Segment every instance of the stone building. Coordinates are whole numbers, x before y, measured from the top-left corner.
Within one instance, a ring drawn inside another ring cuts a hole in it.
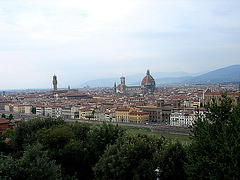
[[[223,93],[224,92],[206,92],[204,95],[203,103],[205,107],[208,103],[211,104],[213,103],[213,98],[217,104],[220,105],[221,101],[220,100]],[[231,98],[232,100],[233,105],[237,105],[237,104],[239,100],[239,93],[237,92],[227,92],[227,97]]]
[[[114,93],[117,94],[131,94],[148,93],[153,93],[155,89],[155,82],[154,78],[150,75],[150,71],[148,69],[147,72],[146,76],[142,79],[141,86],[126,86],[125,81],[125,77],[122,76],[120,79],[121,82],[117,87],[115,82],[114,84]]]
[[[146,75],[143,79],[142,78],[141,88],[143,92],[147,93],[151,92],[149,93],[153,93],[155,90],[155,82],[154,78],[150,75],[150,71],[148,69]]]
[[[55,74],[53,77],[53,91],[57,91],[57,76]]]
[[[132,123],[147,123],[149,120],[149,112],[139,111],[133,111],[129,113],[129,122]]]
[[[163,99],[159,99],[161,100],[157,100],[157,106],[139,106],[138,108],[143,111],[148,112],[149,112],[149,122],[155,122],[159,123],[170,124],[170,117],[171,113],[176,112],[177,112],[182,109],[180,106],[180,100],[177,99],[173,101],[172,105],[165,105]]]

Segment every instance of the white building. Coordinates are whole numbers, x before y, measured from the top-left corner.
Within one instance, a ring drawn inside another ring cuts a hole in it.
[[[45,116],[45,107],[43,106],[36,106],[36,115]]]
[[[66,119],[70,119],[71,117],[71,108],[69,107],[66,107],[62,108],[62,116]]]
[[[192,126],[194,121],[196,120],[196,116],[194,112],[184,112],[178,113],[180,112],[174,112],[176,113],[171,113],[170,118],[170,125],[173,126],[183,126],[187,127]]]
[[[58,118],[62,118],[63,116],[62,111],[63,107],[61,106],[55,106],[55,117]]]
[[[32,105],[24,105],[25,109],[25,114],[32,114]]]
[[[52,110],[53,112],[52,107],[48,106],[46,107],[45,108],[45,116],[50,117],[54,116],[53,115],[52,112]]]
[[[74,106],[72,107],[71,108],[71,119],[75,119],[79,117],[79,111],[80,107]]]

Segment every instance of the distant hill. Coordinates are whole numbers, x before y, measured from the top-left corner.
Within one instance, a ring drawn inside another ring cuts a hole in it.
[[[201,84],[218,83],[228,83],[232,82],[235,83],[239,81],[240,69],[240,65],[233,65],[231,66],[230,66],[222,68],[206,73],[205,74],[194,77],[191,78],[184,81],[182,81],[182,83],[195,84]]]
[[[185,76],[181,77],[168,77],[155,79],[156,84],[159,85],[164,85],[175,84],[179,84],[183,83],[185,84],[184,82],[188,80],[193,78],[195,76]]]
[[[109,78],[99,79],[87,81],[80,85],[78,86],[80,87],[84,87],[88,85],[88,86],[93,87],[113,87],[115,81],[118,85],[120,82],[120,77],[116,77],[114,78]],[[190,74],[186,72],[178,71],[180,72],[154,72],[152,73],[150,72],[152,76],[156,79],[156,78],[165,77],[176,77],[185,76],[189,76]],[[126,77],[126,85],[140,85],[143,78],[144,76],[145,78],[146,73],[141,73],[137,74],[128,76],[124,76]]]
[[[157,85],[178,84],[199,84],[220,83],[228,83],[232,82],[235,83],[239,81],[240,69],[240,65],[234,65],[222,68],[202,74],[203,75],[193,75],[186,72],[154,72],[150,74],[154,77],[154,78]],[[120,77],[114,77],[116,78],[112,78],[100,79],[88,81],[80,85],[79,87],[83,87],[87,85],[91,87],[113,87],[115,81],[118,85],[120,82]],[[147,74],[143,73],[139,73],[139,74],[128,76],[126,76],[126,85],[140,85],[141,83],[142,78]]]

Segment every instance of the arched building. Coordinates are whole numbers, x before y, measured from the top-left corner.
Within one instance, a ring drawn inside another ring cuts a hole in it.
[[[125,81],[125,77],[122,76],[121,79],[120,77],[121,83],[116,87],[115,83],[114,85],[114,93],[123,94],[130,94],[147,93],[153,93],[155,89],[155,82],[154,78],[150,75],[150,71],[148,69],[146,75],[142,80],[141,86],[126,86]]]
[[[141,87],[143,92],[148,93],[148,92],[153,93],[155,89],[155,82],[154,78],[150,75],[150,71],[148,69],[146,75],[142,80]]]

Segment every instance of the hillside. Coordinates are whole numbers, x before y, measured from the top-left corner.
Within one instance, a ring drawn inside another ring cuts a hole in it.
[[[179,84],[199,84],[220,83],[236,83],[239,81],[240,69],[240,65],[234,65],[230,66],[214,70],[197,76],[186,72],[155,72],[151,73],[154,78],[157,85]],[[79,86],[79,87],[83,87],[87,85],[91,87],[113,87],[115,81],[118,85],[120,82],[120,77],[114,77],[116,78],[111,78],[99,79],[88,81],[80,85]],[[138,74],[133,75],[129,76],[126,76],[126,85],[140,85],[142,79],[145,75],[145,73],[140,73]]]
[[[240,65],[233,65],[231,66],[230,66],[218,69],[204,74],[199,76],[194,77],[190,79],[183,81],[181,82],[183,83],[196,84],[200,84],[217,83],[228,83],[232,82],[235,83],[239,81],[240,69]]]

